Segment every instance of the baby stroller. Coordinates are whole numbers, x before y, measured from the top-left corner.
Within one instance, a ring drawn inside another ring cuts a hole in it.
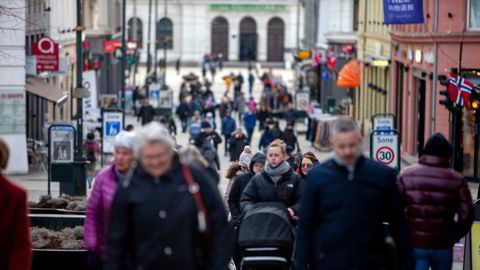
[[[293,244],[292,226],[290,222],[287,208],[282,203],[259,203],[246,213],[240,226],[238,243],[242,253],[241,270],[286,270],[290,269]]]

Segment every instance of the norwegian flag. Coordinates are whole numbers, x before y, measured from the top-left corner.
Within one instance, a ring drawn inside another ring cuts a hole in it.
[[[473,90],[473,83],[464,79],[462,77],[452,73],[449,73],[449,81],[448,90],[450,97],[455,103],[457,105],[464,106],[468,108],[470,106],[469,104],[470,96]]]

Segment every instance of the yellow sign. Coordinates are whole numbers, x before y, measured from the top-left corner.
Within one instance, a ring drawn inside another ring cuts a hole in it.
[[[374,65],[372,66],[385,67],[389,65],[389,61],[387,60],[374,60],[372,64]]]
[[[471,229],[472,249],[471,251],[472,255],[472,268],[470,269],[480,269],[480,222],[475,221]]]
[[[308,50],[297,50],[296,54],[296,58],[304,60],[312,58],[311,57],[311,52]]]

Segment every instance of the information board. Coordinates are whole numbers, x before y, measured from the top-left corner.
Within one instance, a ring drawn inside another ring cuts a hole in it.
[[[296,95],[296,110],[299,111],[307,111],[309,106],[310,98],[310,93],[308,92],[297,92]]]
[[[124,129],[124,125],[123,120],[124,119],[122,111],[102,111],[102,131],[103,129],[102,136],[102,153],[113,153],[113,145],[115,137]]]
[[[373,125],[372,130],[382,130],[382,131],[395,129],[395,116],[391,114],[378,114],[380,115],[375,115],[372,117],[372,121]]]
[[[73,162],[74,158],[74,149],[75,129],[73,126],[65,125],[52,125],[49,129],[49,136],[50,158],[50,163],[69,163]]]
[[[400,162],[399,139],[399,135],[396,130],[392,130],[387,134],[378,130],[374,130],[371,135],[371,144],[370,155],[372,159],[380,163],[395,169],[400,170]]]

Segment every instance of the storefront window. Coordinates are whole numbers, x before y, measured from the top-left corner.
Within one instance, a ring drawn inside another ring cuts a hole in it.
[[[474,153],[475,119],[475,112],[471,110],[464,110],[463,118],[464,122],[463,128],[464,132],[463,140],[464,152],[464,161],[463,159],[464,166],[463,175],[468,176],[473,176],[474,172],[474,166],[479,166],[479,164],[475,165],[474,162]],[[480,85],[480,70],[475,70],[471,71],[463,71],[461,75],[465,77],[469,81],[476,85]]]
[[[469,28],[476,29],[480,29],[480,0],[470,0],[469,3],[470,3],[469,12]]]

